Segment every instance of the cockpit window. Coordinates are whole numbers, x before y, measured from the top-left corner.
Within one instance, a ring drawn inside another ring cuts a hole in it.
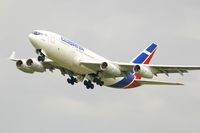
[[[31,32],[35,35],[44,35],[42,33],[37,31],[36,31]]]

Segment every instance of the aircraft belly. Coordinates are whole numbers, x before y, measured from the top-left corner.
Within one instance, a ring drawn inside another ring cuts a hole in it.
[[[122,80],[124,78],[121,77],[119,78],[103,78],[101,79],[104,83],[105,86],[109,86],[114,84]]]
[[[101,79],[104,81],[105,85],[106,86],[116,88],[129,88],[127,89],[131,88],[134,88],[140,86],[141,84],[134,80],[137,79],[141,79],[135,74],[130,74],[130,75],[126,77],[114,78],[109,78]]]

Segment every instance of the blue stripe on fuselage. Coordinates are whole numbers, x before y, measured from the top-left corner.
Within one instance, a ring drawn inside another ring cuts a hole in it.
[[[124,78],[120,81],[110,86],[111,87],[118,88],[122,88],[130,84],[134,79],[134,75],[132,72],[129,76]]]

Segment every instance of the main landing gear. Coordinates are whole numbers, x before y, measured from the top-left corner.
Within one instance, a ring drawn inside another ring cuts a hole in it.
[[[40,54],[39,55],[37,59],[39,62],[44,62],[45,58],[45,56],[42,52],[41,49],[37,49],[36,52],[36,53]]]
[[[85,80],[84,82],[84,86],[85,85],[87,89],[94,89],[94,85],[91,80]],[[96,83],[98,85],[103,86],[104,84],[104,82],[99,79],[95,78],[94,77],[93,82]]]
[[[41,56],[37,56],[39,57],[37,58],[39,62],[44,62],[45,58],[45,56],[43,55],[39,55]]]
[[[92,83],[95,83],[100,86],[103,86],[104,84],[103,80],[102,82],[100,78],[92,77],[85,77],[85,74],[84,76],[82,75],[78,75],[75,77],[71,75],[67,80],[67,81],[69,84],[74,85],[75,83],[82,82],[82,80],[87,89],[94,89],[94,84]]]
[[[84,82],[84,86],[85,85],[87,89],[91,89],[89,88],[94,89],[94,84],[92,84],[91,80],[85,80]]]
[[[93,82],[97,84],[98,85],[103,86],[104,84],[104,82],[97,78],[94,78]]]
[[[73,84],[78,83],[78,80],[72,76],[69,76],[71,77],[67,79],[67,82],[72,85],[75,85]]]

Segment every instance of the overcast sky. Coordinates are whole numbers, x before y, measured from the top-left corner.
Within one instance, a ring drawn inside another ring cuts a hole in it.
[[[165,76],[158,77],[163,80],[176,81],[185,83],[185,86],[143,86],[135,89],[127,90],[121,90],[105,87],[97,87],[93,90],[88,90],[80,83],[75,86],[68,85],[66,81],[67,77],[63,77],[58,71],[30,75],[22,72],[16,69],[15,63],[7,60],[12,51],[16,51],[17,57],[24,58],[37,57],[31,44],[28,39],[28,34],[35,29],[41,29],[56,32],[105,57],[112,60],[128,62],[150,43],[154,42],[158,44],[159,48],[152,62],[155,64],[171,64],[194,65],[200,65],[199,57],[200,41],[200,0],[153,0],[149,1],[141,0],[86,0],[82,1],[74,0],[58,0],[54,1],[46,0],[0,0],[0,62],[1,66],[0,73],[0,133],[52,133],[56,132],[63,133],[69,132],[74,133],[134,133],[175,133],[179,132],[184,133],[200,133],[200,90],[199,86],[200,78],[200,72],[191,72],[183,77],[177,74],[173,75],[169,78]]]

